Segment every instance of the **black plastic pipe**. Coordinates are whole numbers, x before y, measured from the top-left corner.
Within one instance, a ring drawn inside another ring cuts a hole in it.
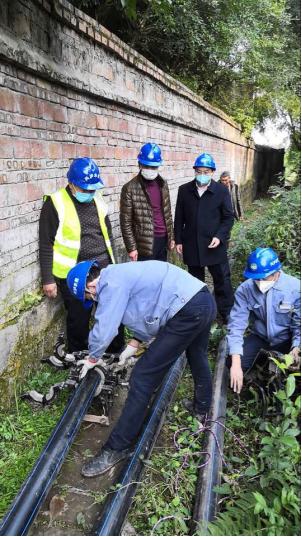
[[[152,406],[142,433],[137,443],[134,453],[118,477],[117,481],[121,487],[114,493],[109,495],[104,505],[100,519],[95,526],[93,532],[94,535],[119,536],[124,522],[131,505],[138,483],[140,475],[144,467],[144,461],[149,457],[162,425],[169,405],[171,401],[186,364],[186,360],[185,355],[181,355],[166,376],[158,394]]]
[[[209,462],[204,467],[200,469],[196,490],[195,503],[193,513],[191,528],[191,534],[203,535],[207,528],[208,522],[213,520],[215,516],[217,507],[218,493],[214,492],[213,488],[220,483],[220,479],[222,464],[221,453],[223,453],[224,433],[224,428],[214,421],[224,424],[225,420],[227,400],[227,389],[229,373],[225,365],[228,352],[226,338],[220,341],[218,350],[216,366],[213,381],[213,394],[209,420],[209,424],[212,432],[204,433],[208,436],[206,437],[204,450],[210,454]]]
[[[58,473],[76,435],[79,429],[82,420],[91,402],[97,387],[100,381],[100,375],[95,371],[90,371],[76,389],[67,405],[61,418],[54,429],[48,441],[36,462],[31,472],[22,486],[9,510],[0,524],[0,535],[13,536],[26,535],[30,526],[33,522],[44,499]]]

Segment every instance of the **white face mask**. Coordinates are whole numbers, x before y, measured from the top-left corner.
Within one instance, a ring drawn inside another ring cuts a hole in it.
[[[266,293],[268,290],[274,286],[275,282],[274,280],[256,280],[255,282],[257,286],[262,293]]]
[[[157,178],[158,174],[158,170],[146,169],[141,169],[141,175],[145,178],[143,179],[150,180],[154,180]]]

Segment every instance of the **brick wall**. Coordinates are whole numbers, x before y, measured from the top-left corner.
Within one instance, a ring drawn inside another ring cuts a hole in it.
[[[27,292],[37,288],[39,281],[37,230],[43,194],[49,193],[66,184],[66,172],[70,162],[75,156],[92,156],[101,167],[106,186],[104,193],[109,209],[117,245],[122,246],[119,225],[119,198],[121,186],[137,172],[137,154],[141,145],[147,141],[156,141],[162,148],[164,160],[163,175],[168,181],[174,206],[178,186],[192,178],[192,165],[195,157],[203,151],[211,152],[218,166],[217,175],[225,169],[230,170],[234,178],[241,184],[246,197],[251,197],[254,154],[255,150],[242,135],[239,126],[222,112],[211,106],[184,86],[161,71],[105,29],[64,0],[2,0],[0,7],[0,203],[0,302],[3,314],[0,322],[7,323],[9,309]],[[4,368],[15,343],[7,337],[5,325],[0,334],[1,345],[0,370]]]

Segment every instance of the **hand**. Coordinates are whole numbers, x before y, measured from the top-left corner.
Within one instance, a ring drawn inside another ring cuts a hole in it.
[[[81,360],[80,359],[77,363],[77,367],[80,366],[82,366],[82,368],[81,372],[79,376],[79,380],[83,379],[86,375],[88,371],[95,367],[99,362],[99,360],[95,358],[89,357],[88,358]]]
[[[292,356],[293,360],[293,366],[298,369],[300,367],[301,357],[301,351],[299,347],[295,347],[293,348],[292,348],[289,354]]]
[[[45,295],[49,298],[56,298],[57,296],[57,284],[55,283],[49,283],[51,284],[47,284],[43,285],[43,291]]]
[[[120,355],[119,358],[118,365],[124,365],[127,360],[136,354],[136,351],[137,353],[139,343],[137,342],[136,341],[137,345],[138,346],[131,344],[128,343],[126,347]],[[133,341],[132,339],[131,342]]]
[[[138,257],[138,251],[136,250],[134,250],[128,253],[129,258],[130,256],[131,261],[137,261]]]
[[[243,371],[242,371],[240,355],[233,355],[232,358],[232,365],[230,369],[230,384],[231,390],[232,388],[234,392],[239,394],[242,388],[243,384]]]
[[[215,248],[219,246],[220,242],[221,242],[219,238],[215,237],[214,236],[211,242],[208,247],[209,248]]]
[[[172,250],[175,248],[175,242],[176,241],[172,240],[171,239],[169,249]]]
[[[176,250],[178,254],[182,255],[183,251],[183,245],[181,244],[176,244]]]

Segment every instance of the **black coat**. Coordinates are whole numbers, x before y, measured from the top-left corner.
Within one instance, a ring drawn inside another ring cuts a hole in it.
[[[195,180],[194,180],[179,187],[174,223],[176,244],[182,244],[184,262],[190,266],[208,266],[225,262],[227,259],[227,243],[234,220],[230,195],[227,188],[223,185],[212,180],[209,186],[203,195],[199,197]],[[217,248],[209,249],[208,247],[213,237],[219,238],[221,242]]]

